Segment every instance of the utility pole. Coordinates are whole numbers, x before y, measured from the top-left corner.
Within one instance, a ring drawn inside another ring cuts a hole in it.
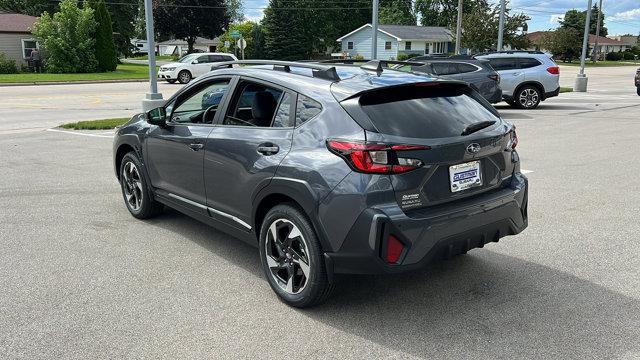
[[[142,102],[143,111],[148,111],[163,105],[162,94],[158,93],[156,67],[154,32],[153,13],[152,4],[152,0],[144,0],[145,14],[146,29],[148,48],[149,82],[150,80],[150,91]]]
[[[576,78],[574,87],[574,91],[579,92],[587,92],[588,77],[584,74],[585,62],[587,54],[588,42],[588,38],[590,26],[590,22],[592,5],[592,0],[588,0],[588,5],[585,23],[582,51],[581,58],[581,62],[580,71]]]
[[[502,51],[503,49],[503,38],[505,15],[506,7],[505,0],[501,0],[501,4],[499,18],[499,27],[498,36],[497,51]]]
[[[460,54],[461,44],[462,23],[463,7],[463,0],[459,0],[458,3],[457,27],[456,33],[455,54],[458,55]]]
[[[598,15],[597,19],[596,32],[595,45],[593,50],[593,54],[592,63],[596,63],[599,51],[598,50],[598,42],[600,31],[601,20],[602,10],[602,0],[599,0]]]
[[[378,22],[378,13],[379,1],[377,0],[373,0],[372,26],[372,41],[371,60],[376,60],[377,58],[377,44]]]

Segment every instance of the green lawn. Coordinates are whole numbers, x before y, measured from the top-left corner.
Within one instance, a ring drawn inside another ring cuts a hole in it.
[[[45,73],[30,73],[8,74],[0,74],[0,83],[21,83],[67,81],[89,81],[112,80],[123,80],[144,79],[148,79],[148,66],[135,64],[119,64],[114,72],[98,73],[53,74]]]
[[[560,89],[560,93],[573,92],[573,88],[571,87],[561,87]]]
[[[161,55],[157,56],[156,55],[156,60],[173,60],[174,58],[174,56],[170,55],[165,55],[159,56]],[[144,55],[143,56],[133,57],[129,59],[138,60],[148,60],[148,55]]]
[[[600,61],[597,61],[595,64],[590,61],[587,61],[585,67],[602,67],[625,66],[640,66],[640,61],[627,60],[623,61],[613,61],[604,60]],[[558,65],[575,66],[580,66],[580,61],[574,61],[569,63],[558,61]]]
[[[86,121],[82,121],[74,123],[70,123],[61,125],[60,127],[68,129],[81,130],[103,130],[112,129],[125,123],[131,119],[129,118],[114,118],[112,119],[106,119]]]

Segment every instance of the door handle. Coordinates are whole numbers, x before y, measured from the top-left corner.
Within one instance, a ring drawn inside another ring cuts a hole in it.
[[[271,155],[275,154],[279,151],[279,147],[277,145],[271,144],[265,144],[257,147],[257,151],[262,154],[267,155]]]
[[[200,150],[204,148],[204,144],[200,143],[191,143],[193,144],[189,144],[189,149],[190,147],[193,151],[197,151]]]

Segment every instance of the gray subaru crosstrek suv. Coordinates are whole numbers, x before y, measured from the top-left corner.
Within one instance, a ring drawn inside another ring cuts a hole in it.
[[[330,295],[336,274],[394,273],[419,268],[437,259],[451,257],[520,232],[527,227],[527,178],[521,174],[515,127],[502,119],[492,106],[467,84],[385,69],[376,61],[360,67],[265,61],[229,62],[253,66],[218,68],[178,91],[161,107],[136,116],[117,131],[113,149],[115,172],[121,186],[125,205],[133,216],[144,220],[160,213],[165,204],[258,247],[266,280],[281,299],[292,306],[307,307],[320,303]]]

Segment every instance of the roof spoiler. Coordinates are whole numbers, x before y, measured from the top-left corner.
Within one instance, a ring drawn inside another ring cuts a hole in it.
[[[300,68],[311,69],[313,77],[335,82],[337,82],[341,80],[337,73],[336,68],[332,66],[323,65],[316,63],[282,61],[268,60],[240,60],[236,61],[232,61],[215,63],[211,68],[212,71],[217,69],[226,68],[230,68],[234,65],[273,65],[272,71],[281,71],[289,73],[291,72],[291,68]]]

